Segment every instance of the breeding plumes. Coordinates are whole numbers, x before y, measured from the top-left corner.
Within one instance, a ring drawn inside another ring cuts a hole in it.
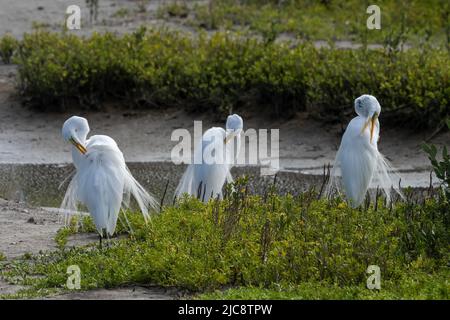
[[[217,127],[213,127],[207,130],[203,135],[201,140],[194,151],[194,156],[193,161],[188,167],[183,175],[179,184],[175,192],[175,197],[179,198],[184,193],[197,197],[206,202],[211,198],[222,198],[222,189],[226,181],[230,184],[233,180],[230,173],[232,167],[238,157],[240,148],[240,134],[243,128],[243,120],[238,114],[228,116],[226,124],[226,132],[223,128]],[[234,152],[234,146],[236,146],[236,152]]]
[[[401,195],[402,194],[398,186],[399,182],[399,175],[394,171],[389,163],[378,150],[378,142],[379,138],[380,124],[378,119],[381,112],[381,106],[375,97],[370,95],[363,95],[356,99],[354,104],[355,110],[358,116],[351,120],[342,138],[341,144],[336,156],[331,175],[327,193],[330,194],[335,188],[339,191],[342,187],[352,207],[357,207],[362,203],[370,186],[384,190],[388,203],[391,199],[391,192],[392,188]],[[341,179],[338,178],[340,170]]]
[[[64,140],[72,143],[72,157],[76,170],[66,192],[61,208],[68,212],[76,212],[79,203],[84,204],[92,217],[100,238],[113,236],[121,208],[129,208],[130,194],[135,198],[145,219],[149,219],[149,208],[157,208],[157,203],[154,199],[133,177],[125,163],[124,156],[113,139],[104,135],[95,135],[86,140],[88,134],[90,130],[86,118],[74,116],[64,122],[62,133]]]

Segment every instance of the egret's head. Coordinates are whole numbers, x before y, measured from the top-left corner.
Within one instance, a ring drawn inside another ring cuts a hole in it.
[[[372,142],[373,135],[377,120],[381,112],[381,107],[378,101],[374,96],[365,94],[355,99],[355,110],[358,115],[366,119],[365,123],[361,131],[362,134],[365,131],[367,127],[370,127],[370,142]]]
[[[231,115],[229,115],[226,122],[226,128],[227,136],[225,140],[225,144],[226,143],[232,138],[240,134],[243,128],[243,120],[239,115],[235,114]]]
[[[72,116],[72,117],[65,121],[64,125],[63,123],[62,133],[64,140],[71,143],[83,154],[87,152],[86,148],[83,144],[86,139],[87,135],[90,131],[88,123],[86,119],[81,117],[76,116]]]

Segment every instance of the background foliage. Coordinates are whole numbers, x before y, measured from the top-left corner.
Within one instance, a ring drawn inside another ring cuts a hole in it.
[[[335,121],[344,115],[353,113],[353,100],[364,92],[377,96],[383,108],[384,116],[417,127],[421,127],[439,124],[450,112],[449,103],[450,89],[449,82],[450,66],[448,52],[431,46],[401,51],[392,43],[383,49],[369,50],[365,47],[355,50],[350,49],[318,48],[308,42],[295,45],[288,43],[268,43],[241,35],[222,32],[209,36],[202,34],[197,38],[174,32],[141,29],[134,33],[121,36],[110,34],[95,34],[86,39],[70,35],[59,35],[41,31],[25,35],[16,51],[15,60],[19,67],[19,85],[22,93],[34,104],[44,108],[67,108],[80,104],[90,108],[98,108],[109,99],[119,100],[129,107],[137,106],[152,107],[178,106],[195,111],[209,110],[227,113],[231,109],[254,109],[276,115],[288,116],[298,111],[308,111],[326,121]]]
[[[381,0],[376,2],[381,12],[381,29],[368,32],[366,25],[366,21],[369,15],[366,11],[368,6],[375,3],[369,1],[353,0],[324,0],[320,1],[308,0],[210,0],[200,3],[196,1],[176,0],[169,0],[159,10],[159,17],[171,21],[175,20],[190,26],[208,30],[226,29],[231,30],[248,30],[269,40],[274,40],[280,35],[308,40],[332,40],[383,43],[386,38],[400,31],[407,33],[411,44],[418,45],[425,39],[429,39],[434,43],[449,44],[450,35],[449,4],[447,0],[425,0],[401,1]]]

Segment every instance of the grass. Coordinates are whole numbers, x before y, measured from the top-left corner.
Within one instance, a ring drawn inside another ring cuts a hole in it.
[[[169,19],[175,16],[169,12],[184,11],[185,24],[203,29],[214,30],[218,29],[235,30],[248,29],[268,39],[275,39],[280,33],[289,33],[294,37],[310,40],[352,40],[362,42],[383,43],[386,37],[402,29],[408,33],[410,42],[418,46],[425,37],[435,43],[448,44],[450,27],[449,18],[449,2],[444,0],[420,1],[376,1],[381,11],[381,30],[367,30],[366,21],[369,16],[365,11],[371,2],[358,0],[344,1],[315,1],[295,0],[285,1],[263,0],[246,0],[242,1],[228,0],[211,0],[206,3],[187,6],[185,1],[169,1],[160,10],[160,16]]]
[[[434,299],[450,299],[450,274],[448,269],[443,270],[432,274],[424,273],[417,273],[407,274],[399,280],[393,281],[383,281],[382,286],[380,290],[368,290],[365,284],[341,287],[337,285],[328,283],[305,283],[293,286],[274,286],[274,288],[242,287],[228,289],[223,291],[219,290],[201,294],[195,297],[196,299],[217,300],[243,300],[252,299],[257,300],[261,299],[280,300],[382,300],[421,299],[425,300]]]
[[[55,252],[32,256],[29,261],[18,261],[2,270],[3,276],[30,287],[17,295],[28,296],[66,291],[67,266],[78,265],[82,272],[81,289],[108,288],[129,284],[153,284],[176,287],[190,292],[198,298],[302,298],[306,299],[329,298],[355,299],[448,298],[449,224],[449,204],[443,193],[425,200],[415,200],[409,197],[408,201],[385,206],[382,199],[378,199],[378,204],[352,210],[342,199],[318,199],[318,194],[312,190],[296,196],[279,196],[272,192],[262,196],[247,195],[245,180],[236,185],[236,192],[229,192],[225,200],[204,204],[195,199],[186,198],[175,206],[166,208],[146,225],[139,214],[127,214],[134,232],[126,238],[115,239],[107,248],[100,249],[95,245],[62,249]],[[374,264],[380,266],[382,274],[382,290],[377,293],[364,288],[367,279],[366,268]],[[83,232],[92,231],[94,227],[87,225]],[[59,235],[60,240],[76,230]],[[126,232],[127,228],[119,226],[119,233]]]

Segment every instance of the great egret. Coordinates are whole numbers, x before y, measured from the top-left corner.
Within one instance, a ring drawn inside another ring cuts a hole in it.
[[[78,116],[74,116],[65,121],[62,130],[63,139],[72,144],[72,157],[76,170],[67,190],[61,208],[67,210],[76,211],[78,203],[84,204],[90,212],[101,240],[104,236],[108,237],[114,234],[120,209],[128,207],[131,193],[134,196],[146,221],[149,217],[148,208],[156,208],[157,203],[154,199],[133,177],[125,163],[124,156],[113,139],[104,135],[95,135],[86,140],[88,134],[90,130],[87,119]]]
[[[352,207],[358,207],[363,201],[367,191],[371,185],[381,187],[384,191],[387,201],[390,202],[391,187],[401,195],[402,194],[394,180],[397,175],[389,163],[378,150],[378,144],[380,125],[378,118],[381,112],[381,106],[375,97],[367,94],[355,99],[354,106],[357,116],[350,121],[342,138],[341,144],[336,156],[332,171],[328,188],[328,194],[335,187],[338,191],[341,186],[337,178],[339,169],[341,172],[343,189]]]
[[[194,151],[194,162],[190,164],[183,175],[179,184],[175,192],[175,197],[179,197],[185,193],[197,197],[206,202],[211,198],[222,197],[222,188],[226,181],[230,183],[233,181],[230,172],[234,162],[238,157],[240,146],[240,134],[243,128],[243,120],[238,114],[229,115],[226,122],[226,131],[220,127],[213,127],[207,130],[203,135],[201,141],[198,146]],[[234,138],[236,138],[237,151],[234,154]]]

